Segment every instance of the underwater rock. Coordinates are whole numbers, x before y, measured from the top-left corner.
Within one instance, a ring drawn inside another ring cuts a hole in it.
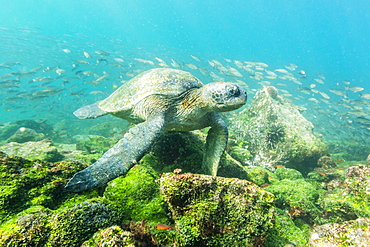
[[[161,192],[168,203],[175,223],[175,228],[178,246],[260,246],[264,243],[268,229],[272,228],[274,219],[273,195],[260,189],[251,182],[234,178],[226,178],[192,174],[187,173],[185,174],[163,174],[160,180]]]
[[[161,134],[151,149],[149,154],[146,155],[142,158],[160,174],[170,172],[176,169],[181,169],[183,173],[203,173],[202,166],[200,165],[202,162],[207,133],[201,130],[194,130],[196,131],[184,132],[167,131]],[[217,175],[225,177],[229,177],[246,178],[246,172],[242,166],[234,159],[226,153],[221,158],[219,169]]]
[[[30,161],[17,156],[9,157],[4,153],[0,152],[0,175],[1,179],[0,200],[0,222],[4,221],[7,217],[18,213],[32,206],[42,206],[50,208],[55,208],[68,197],[68,193],[64,190],[64,186],[67,181],[75,172],[84,168],[81,163],[64,161],[56,163],[49,163],[38,161]]]
[[[308,225],[300,223],[299,221],[293,221],[289,214],[282,210],[276,207],[276,217],[274,227],[268,231],[268,235],[265,243],[262,247],[289,247],[300,246],[298,247],[308,246],[308,242],[309,238],[310,228]]]
[[[247,173],[245,179],[259,186],[266,184],[269,184],[269,175],[270,177],[272,173],[268,171],[268,170],[261,167],[246,167],[245,170]]]
[[[315,219],[320,212],[320,210],[317,206],[317,201],[324,192],[325,191],[308,182],[301,178],[301,179],[284,179],[280,181],[276,182],[269,186],[263,189],[275,195],[275,202],[276,206],[283,210],[293,219],[299,219],[306,224],[313,224]],[[278,173],[280,177],[284,177],[288,174],[294,170],[291,169],[283,171]],[[297,173],[294,173],[297,178],[299,178],[301,175]],[[283,169],[279,168],[278,170]]]
[[[368,165],[370,165],[370,154],[369,154],[366,160]]]
[[[365,198],[370,202],[370,191],[369,193],[370,185],[370,168],[365,165],[359,165],[357,166],[352,166],[347,169],[346,174],[346,178],[345,182],[347,185],[347,192],[352,195],[356,195]]]
[[[302,174],[298,171],[297,170],[283,167],[280,167],[276,169],[275,174],[279,180],[288,179],[290,180],[303,179],[303,178]]]
[[[321,246],[325,247],[338,246],[350,246],[365,247],[370,246],[370,218],[358,218],[358,219],[341,223],[337,223],[327,224],[319,226],[314,226],[310,238],[310,242],[311,246]]]
[[[320,138],[313,134],[313,124],[304,118],[298,107],[282,96],[278,94],[277,89],[270,87],[264,87],[257,92],[250,107],[234,115],[234,117],[228,120],[229,124],[230,135],[244,143],[245,148],[249,150],[252,156],[244,158],[243,164],[250,164],[263,167],[272,170],[278,165],[283,165],[286,167],[296,169],[305,175],[315,167],[319,158],[328,154],[328,148]]]
[[[8,143],[12,142],[23,143],[31,141],[39,141],[45,138],[45,135],[41,133],[37,133],[35,130],[24,127],[21,127],[11,136],[5,141]]]
[[[109,247],[107,246],[132,247],[137,246],[134,238],[132,233],[128,231],[124,231],[121,227],[117,226],[113,226],[102,230],[94,234],[92,238],[82,244],[81,247]]]
[[[323,211],[320,218],[317,222],[318,224],[333,223],[338,223],[350,220],[354,220],[360,217],[370,217],[370,195],[369,191],[370,185],[370,168],[364,165],[350,166],[346,172],[346,178],[339,183],[337,188],[324,196],[319,202]]]
[[[317,163],[319,167],[325,169],[329,169],[337,167],[337,165],[333,158],[332,158],[328,156],[324,156],[320,157],[320,158]]]
[[[113,213],[104,203],[92,200],[80,203],[71,208],[66,209],[53,216],[50,223],[50,236],[48,242],[51,246],[80,246],[83,242],[87,240],[98,230],[112,225],[116,223],[112,217]]]
[[[37,132],[37,133],[41,133],[47,136],[47,137],[51,137],[54,136],[53,130],[52,126],[48,125],[45,120],[40,120],[36,121],[31,119],[22,119],[24,120],[19,120],[9,123],[4,126],[0,128],[0,141],[5,140],[12,136],[18,129],[23,128],[31,129]]]
[[[156,181],[159,177],[153,169],[148,166],[136,165],[124,176],[119,177],[111,181],[107,186],[103,194],[105,198],[111,201],[111,205],[119,214],[124,215],[126,219],[139,222],[143,220],[153,221],[157,224],[168,220],[166,213],[163,209],[163,200],[159,190],[159,185]]]
[[[60,154],[55,146],[52,146],[52,142],[51,139],[46,139],[36,142],[28,142],[22,143],[12,142],[4,145],[0,147],[0,150],[10,156],[16,156],[31,160],[40,160],[52,162],[56,162],[63,159],[63,155]]]
[[[0,226],[0,246],[45,246],[48,242],[48,238],[50,229],[48,223],[51,214],[49,209],[44,208],[39,206],[28,209],[21,213],[15,218],[10,220],[3,225]]]

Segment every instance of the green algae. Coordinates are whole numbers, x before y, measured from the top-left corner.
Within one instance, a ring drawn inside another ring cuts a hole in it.
[[[180,246],[251,246],[264,241],[267,230],[273,226],[274,212],[272,205],[273,195],[261,190],[256,186],[250,182],[237,179],[231,179],[201,175],[188,174],[172,175],[167,175],[161,176],[161,190],[165,199],[169,204],[176,227],[177,235],[176,243]]]
[[[2,185],[0,188],[0,222],[6,220],[7,216],[15,214],[31,206],[35,206],[40,205],[51,209],[55,209],[65,200],[71,196],[64,189],[64,185],[75,172],[84,168],[81,163],[64,161],[57,163],[49,163],[41,161],[31,161],[18,157],[10,157],[0,154],[0,172],[2,179]]]
[[[109,226],[118,222],[113,219],[113,214],[106,204],[97,199],[92,199],[81,203],[80,203],[71,208],[65,209],[59,212],[51,219],[50,226],[51,229],[48,241],[48,246],[78,246],[91,237],[98,230]]]
[[[276,216],[275,223],[273,228],[269,230],[265,245],[265,247],[283,247],[288,245],[297,246],[308,246],[309,234],[310,230],[308,225],[304,224],[300,224],[300,222],[294,222],[283,210],[276,208]]]
[[[358,219],[339,223],[326,224],[321,226],[315,226],[312,231],[311,236],[310,242],[310,246],[339,246],[343,247],[356,246],[369,246],[370,242],[370,218],[359,218]]]
[[[265,184],[269,184],[270,182],[269,177],[273,176],[271,172],[270,173],[267,169],[260,167],[245,167],[246,173],[247,171],[246,180],[253,182],[255,184],[260,186]]]
[[[279,180],[289,179],[290,180],[303,179],[303,178],[302,174],[298,171],[297,170],[283,167],[280,167],[276,169],[275,174]]]
[[[265,189],[275,195],[276,198],[275,203],[278,207],[287,212],[291,214],[294,218],[298,218],[307,224],[312,224],[314,220],[320,212],[320,210],[317,206],[317,202],[320,196],[325,191],[308,182],[303,179],[296,179],[294,180],[284,179],[280,181],[273,184]]]
[[[121,247],[132,247],[137,246],[134,237],[132,233],[128,231],[124,231],[121,227],[117,226],[113,226],[105,229],[103,229],[97,232],[93,235],[93,237],[86,241],[80,246],[83,247],[116,247],[120,246]]]
[[[163,223],[167,221],[167,216],[163,208],[163,200],[159,190],[159,184],[155,181],[159,178],[155,171],[149,167],[145,167],[141,165],[136,165],[129,171],[125,177],[120,177],[110,182],[107,187],[104,193],[104,197],[110,202],[122,219],[133,221],[140,221],[145,220],[153,224]]]
[[[48,236],[50,229],[48,225],[48,221],[50,220],[51,211],[41,206],[29,208],[23,211],[2,224],[1,223],[0,230],[0,246],[46,246],[48,240]]]

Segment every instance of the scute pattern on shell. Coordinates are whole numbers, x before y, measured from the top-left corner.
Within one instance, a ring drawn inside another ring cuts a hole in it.
[[[100,103],[99,106],[102,110],[109,112],[116,112],[129,110],[141,100],[150,95],[165,95],[171,97],[175,97],[192,88],[199,88],[203,86],[202,82],[188,72],[174,69],[164,68],[157,68],[142,73],[124,84],[107,98]]]

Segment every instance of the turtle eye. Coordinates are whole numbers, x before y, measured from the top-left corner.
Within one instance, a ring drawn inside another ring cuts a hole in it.
[[[240,91],[238,87],[234,85],[230,87],[229,86],[228,91],[229,95],[234,96],[236,97],[240,95]]]

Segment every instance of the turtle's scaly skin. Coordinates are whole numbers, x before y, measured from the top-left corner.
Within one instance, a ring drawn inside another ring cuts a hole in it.
[[[119,142],[110,149],[97,161],[87,168],[75,174],[73,178],[67,183],[66,188],[71,191],[80,191],[100,186],[117,177],[126,173],[149,149],[163,130],[178,131],[187,131],[204,128],[210,126],[206,142],[206,150],[202,164],[203,170],[206,174],[216,175],[220,158],[226,147],[228,134],[226,125],[217,112],[231,111],[244,105],[246,101],[246,92],[236,84],[224,82],[212,83],[204,85],[196,77],[185,71],[164,68],[148,70],[133,78],[104,100],[81,108],[74,112],[78,118],[95,118],[107,114],[111,114],[138,124],[130,129]]]

